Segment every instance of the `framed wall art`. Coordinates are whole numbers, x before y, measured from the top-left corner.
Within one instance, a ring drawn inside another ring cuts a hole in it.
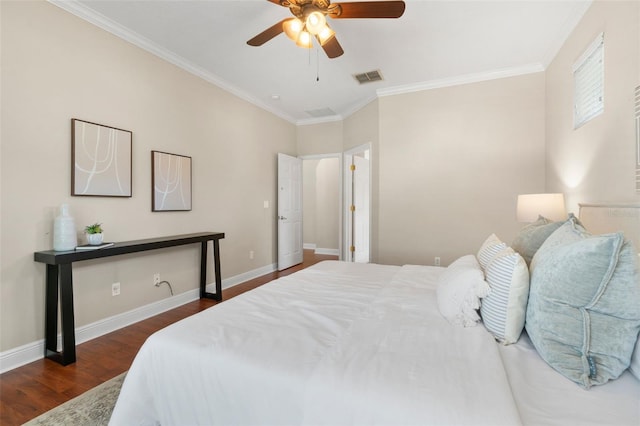
[[[152,211],[156,212],[165,211],[190,211],[192,207],[192,161],[191,157],[157,151],[152,151]]]
[[[71,196],[79,196],[132,197],[132,132],[120,129],[77,119],[71,119],[72,158],[71,179]]]

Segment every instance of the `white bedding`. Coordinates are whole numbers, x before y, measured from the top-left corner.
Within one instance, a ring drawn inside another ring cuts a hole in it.
[[[368,265],[327,261],[260,287],[186,319],[154,334],[142,347],[127,376],[110,423],[114,425],[214,425],[362,424],[431,425],[604,424],[640,424],[640,383],[632,376],[587,392],[550,369],[526,342],[503,349],[482,326],[465,328],[451,326],[438,312],[435,292],[437,276],[445,269],[433,267]],[[559,394],[570,400],[569,409],[562,410]],[[574,393],[593,392],[588,398],[573,397]],[[598,410],[596,401],[606,401],[606,410]],[[616,412],[615,420],[601,413]]]

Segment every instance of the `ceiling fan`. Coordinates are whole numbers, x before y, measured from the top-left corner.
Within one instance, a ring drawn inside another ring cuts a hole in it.
[[[284,7],[288,7],[294,17],[282,20],[249,40],[247,44],[253,46],[260,46],[283,32],[300,47],[311,48],[314,36],[329,58],[335,58],[341,56],[344,52],[336,37],[334,32],[327,23],[327,16],[333,19],[374,18],[399,18],[404,13],[405,7],[404,1],[373,1],[332,3],[328,0],[266,0]]]

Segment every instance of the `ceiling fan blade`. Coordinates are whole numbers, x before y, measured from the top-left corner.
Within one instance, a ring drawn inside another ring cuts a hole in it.
[[[322,47],[328,57],[332,59],[341,56],[344,52],[336,37],[334,36],[325,43]]]
[[[283,32],[283,24],[287,21],[295,18],[289,18],[281,21],[275,24],[262,32],[251,39],[247,41],[247,44],[253,46],[260,46],[267,42],[278,35]]]
[[[398,18],[403,15],[405,9],[405,5],[404,1],[374,1],[354,2],[332,3],[328,10],[328,14],[331,18],[338,19],[361,18]]]

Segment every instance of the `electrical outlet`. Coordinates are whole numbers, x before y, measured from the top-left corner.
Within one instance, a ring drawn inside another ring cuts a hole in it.
[[[252,260],[254,259],[254,251],[249,251],[249,259]]]
[[[434,265],[436,266],[440,266],[441,262],[440,264],[440,257],[435,257],[434,260]]]
[[[112,284],[112,296],[116,296],[120,294],[120,282],[117,282]]]
[[[153,281],[155,286],[157,286],[159,285],[161,280],[160,277],[160,273],[155,273],[153,277]]]

